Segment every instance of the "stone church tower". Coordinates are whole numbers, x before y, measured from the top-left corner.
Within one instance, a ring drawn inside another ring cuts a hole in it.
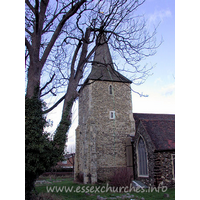
[[[95,183],[100,180],[104,181],[110,177],[117,168],[123,167],[127,167],[126,154],[126,141],[127,135],[134,135],[135,129],[135,125],[132,113],[132,108],[131,91],[130,87],[131,81],[115,70],[112,60],[108,45],[102,37],[100,42],[102,43],[97,49],[95,53],[91,72],[80,91],[79,102],[79,124],[76,130],[76,145],[75,168],[75,178],[79,175],[83,176],[83,183]]]

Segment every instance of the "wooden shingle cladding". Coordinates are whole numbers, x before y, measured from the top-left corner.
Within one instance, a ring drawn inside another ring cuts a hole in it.
[[[108,44],[104,35],[101,35],[100,42],[99,46],[98,47],[95,52],[94,58],[92,62],[92,68],[91,72],[88,77],[86,81],[87,83],[88,81],[89,80],[93,80],[106,81],[117,82],[132,83],[132,81],[131,81],[117,71],[115,70],[114,65],[110,52]]]

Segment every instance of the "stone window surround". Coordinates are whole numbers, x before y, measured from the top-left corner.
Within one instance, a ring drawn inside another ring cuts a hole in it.
[[[115,111],[110,111],[109,114],[109,119],[115,119]]]
[[[173,177],[172,180],[175,180],[175,165],[174,167],[175,161],[175,154],[173,154],[171,155],[172,169],[172,173]],[[174,163],[173,161],[174,159]],[[174,157],[174,158],[173,159],[173,157]]]
[[[149,177],[148,160],[148,155],[146,145],[146,143],[142,135],[141,134],[138,138],[137,143],[137,152],[136,150],[137,157],[137,169],[138,177],[147,178]],[[147,175],[140,175],[139,170],[139,157],[138,148],[138,144],[141,137],[143,141],[144,141],[146,153],[147,163]]]
[[[113,88],[112,84],[109,84],[108,91],[109,91],[109,95],[113,95]]]

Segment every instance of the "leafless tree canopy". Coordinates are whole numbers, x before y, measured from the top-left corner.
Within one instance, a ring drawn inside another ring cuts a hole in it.
[[[111,48],[111,52],[115,54],[115,58],[121,59],[121,65],[115,65],[118,70],[126,71],[130,73],[130,77],[135,84],[142,83],[148,76],[151,68],[147,68],[138,64],[144,57],[154,55],[158,46],[155,39],[156,28],[151,33],[147,30],[147,26],[145,18],[137,14],[139,8],[146,0],[67,0],[26,0],[25,26],[25,51],[27,83],[26,96],[29,98],[33,96],[35,87],[39,84],[38,97],[43,98],[55,97],[55,105],[43,112],[49,112],[61,102],[64,100],[64,108],[68,101],[77,97],[77,92],[79,88],[84,81],[87,73],[89,73],[92,61],[92,57],[95,50],[100,44],[97,39],[98,35],[105,34],[108,42]],[[59,95],[60,93],[64,96]]]

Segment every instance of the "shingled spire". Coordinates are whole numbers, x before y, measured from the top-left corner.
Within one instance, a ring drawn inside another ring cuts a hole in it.
[[[102,34],[98,36],[97,41],[97,45],[99,45],[95,52],[94,58],[92,66],[92,70],[90,74],[89,75],[87,80],[93,80],[108,81],[121,82],[128,83],[132,83],[132,81],[131,81],[115,70],[107,41],[106,40],[106,36],[103,34]]]

